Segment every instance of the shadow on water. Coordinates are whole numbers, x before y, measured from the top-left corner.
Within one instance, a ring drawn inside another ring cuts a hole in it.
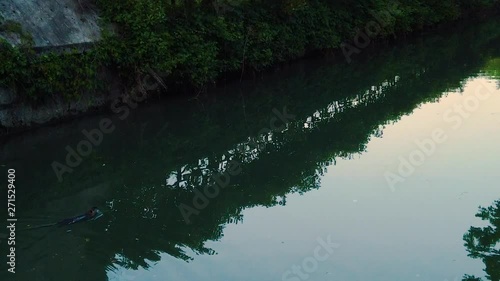
[[[197,254],[216,254],[205,243],[222,238],[225,224],[243,222],[242,210],[256,206],[286,205],[287,195],[318,189],[324,170],[338,159],[348,159],[364,152],[370,138],[383,136],[384,125],[397,121],[424,103],[438,101],[446,92],[460,90],[468,78],[478,74],[488,62],[499,57],[500,29],[496,21],[462,28],[452,34],[419,38],[408,44],[399,44],[376,54],[368,54],[351,64],[331,64],[315,61],[298,63],[256,84],[251,82],[226,87],[216,94],[193,101],[139,105],[124,122],[111,115],[98,116],[12,138],[3,142],[0,164],[7,163],[17,170],[18,186],[17,207],[20,226],[47,223],[82,211],[93,205],[99,206],[105,214],[100,220],[66,229],[45,229],[18,234],[18,277],[24,280],[67,280],[67,276],[85,276],[89,280],[106,280],[106,272],[118,266],[132,269],[147,268],[164,253],[189,262]],[[112,118],[116,131],[104,135],[102,143],[59,182],[51,166],[54,161],[65,163],[66,146],[74,147],[84,138],[81,131],[94,129],[102,118]],[[188,225],[178,207],[182,204],[193,207],[193,200],[204,187],[217,185],[214,176],[226,172],[231,161],[236,161],[241,171],[230,177],[226,187],[196,214],[190,216]],[[283,129],[262,134],[262,129],[269,127],[274,110],[284,111],[295,116]],[[471,251],[488,265],[491,261],[478,243],[480,249]],[[481,236],[485,244],[491,237],[473,229],[466,237]]]

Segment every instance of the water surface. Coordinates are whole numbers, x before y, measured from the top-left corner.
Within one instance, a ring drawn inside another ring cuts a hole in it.
[[[133,109],[123,121],[120,114],[107,113],[11,137],[2,142],[0,163],[17,171],[17,212],[19,228],[49,223],[80,213],[92,206],[98,206],[105,214],[98,220],[67,227],[17,231],[17,272],[14,280],[422,280],[461,280],[464,274],[485,277],[483,261],[469,257],[462,238],[471,226],[486,225],[475,216],[479,206],[489,206],[499,197],[500,137],[500,25],[495,21],[458,27],[455,31],[436,32],[388,47],[367,50],[350,64],[321,59],[302,61],[264,78],[221,87],[209,95],[189,100],[152,100]],[[67,147],[75,150],[85,137],[81,130],[93,131],[105,117],[112,120],[114,131],[103,135],[102,142],[59,180],[53,169],[54,161],[66,165]],[[197,199],[206,186],[220,191],[205,202]],[[410,166],[401,174],[400,167],[405,160]],[[336,246],[326,249],[322,246],[328,240]],[[183,214],[187,207],[196,213],[189,216]],[[285,110],[290,116],[285,120],[279,119]],[[440,141],[431,140],[437,129]],[[315,256],[319,246],[321,251],[322,261]]]

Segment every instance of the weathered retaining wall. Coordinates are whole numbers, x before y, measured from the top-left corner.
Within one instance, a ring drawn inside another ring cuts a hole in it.
[[[78,0],[0,0],[0,17],[14,22],[20,23],[24,31],[31,34],[35,47],[55,47],[60,46],[94,42],[100,39],[101,33],[98,23],[98,16],[93,9],[82,6]],[[0,33],[0,37],[5,39],[15,46],[20,43],[14,36],[4,33]]]
[[[52,51],[63,52],[68,48],[85,49],[100,39],[101,30],[98,24],[98,15],[92,8],[83,6],[83,0],[0,0],[0,23],[8,21],[21,25],[23,32],[28,34],[32,39],[36,52]],[[106,104],[110,100],[116,97],[116,93],[90,93],[86,95],[82,95],[80,100],[72,101],[67,101],[60,97],[49,99],[41,105],[34,105],[23,103],[13,89],[0,88],[0,135],[11,132],[13,128],[19,128],[40,125],[61,118],[79,114]],[[21,43],[20,35],[10,31],[2,31],[0,36],[15,47]]]
[[[55,96],[38,105],[22,102],[13,91],[0,88],[0,136],[30,127],[34,127],[57,120],[74,116],[80,115],[90,110],[102,107],[108,104],[112,101],[118,98],[123,94],[120,90],[122,88],[119,80],[111,75],[105,78],[112,83],[110,86],[111,91],[106,93],[100,92],[92,92],[82,95],[80,99],[72,101],[65,100],[60,96]]]

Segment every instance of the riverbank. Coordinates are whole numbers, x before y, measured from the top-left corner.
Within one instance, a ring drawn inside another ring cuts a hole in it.
[[[239,78],[243,75],[261,72],[277,64],[301,58],[310,53],[334,50],[349,63],[375,40],[399,38],[417,31],[429,29],[437,25],[483,14],[486,9],[492,11],[497,0],[474,6],[475,1],[447,1],[437,4],[430,1],[397,2],[393,1],[369,1],[353,5],[323,1],[288,1],[277,3],[259,3],[244,1],[237,4],[203,1],[199,4],[189,2],[171,7],[160,1],[137,1],[133,4],[103,0],[86,4],[88,9],[96,9],[103,20],[117,27],[114,33],[103,31],[103,38],[89,50],[83,52],[35,54],[28,45],[13,47],[7,44],[1,45],[0,59],[4,62],[0,67],[0,133],[4,134],[39,125],[108,106],[114,102],[126,104],[127,99],[139,92],[143,96],[168,90],[168,94],[181,93],[200,93],[224,77]]]

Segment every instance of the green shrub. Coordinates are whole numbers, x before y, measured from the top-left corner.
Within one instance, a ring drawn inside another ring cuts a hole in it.
[[[238,0],[201,0],[193,1],[133,0],[116,1],[110,0],[82,0],[86,7],[98,10],[104,21],[118,27],[112,32],[104,30],[102,40],[90,51],[85,53],[53,54],[35,55],[29,48],[29,38],[16,23],[4,22],[0,27],[0,32],[15,32],[22,35],[26,44],[20,47],[13,48],[5,42],[0,42],[1,51],[0,56],[0,85],[14,88],[25,97],[36,100],[54,94],[72,98],[99,88],[99,72],[105,67],[115,68],[126,81],[135,81],[137,75],[152,69],[166,76],[169,83],[180,83],[198,87],[216,80],[222,73],[246,70],[261,70],[278,63],[301,57],[308,51],[337,48],[343,40],[352,40],[358,29],[363,29],[369,21],[374,20],[373,14],[388,12],[393,16],[379,35],[388,36],[398,33],[406,33],[442,22],[455,20],[467,12],[493,6],[497,2],[493,0],[446,0],[442,1],[426,0],[362,0],[354,2],[346,0]]]

